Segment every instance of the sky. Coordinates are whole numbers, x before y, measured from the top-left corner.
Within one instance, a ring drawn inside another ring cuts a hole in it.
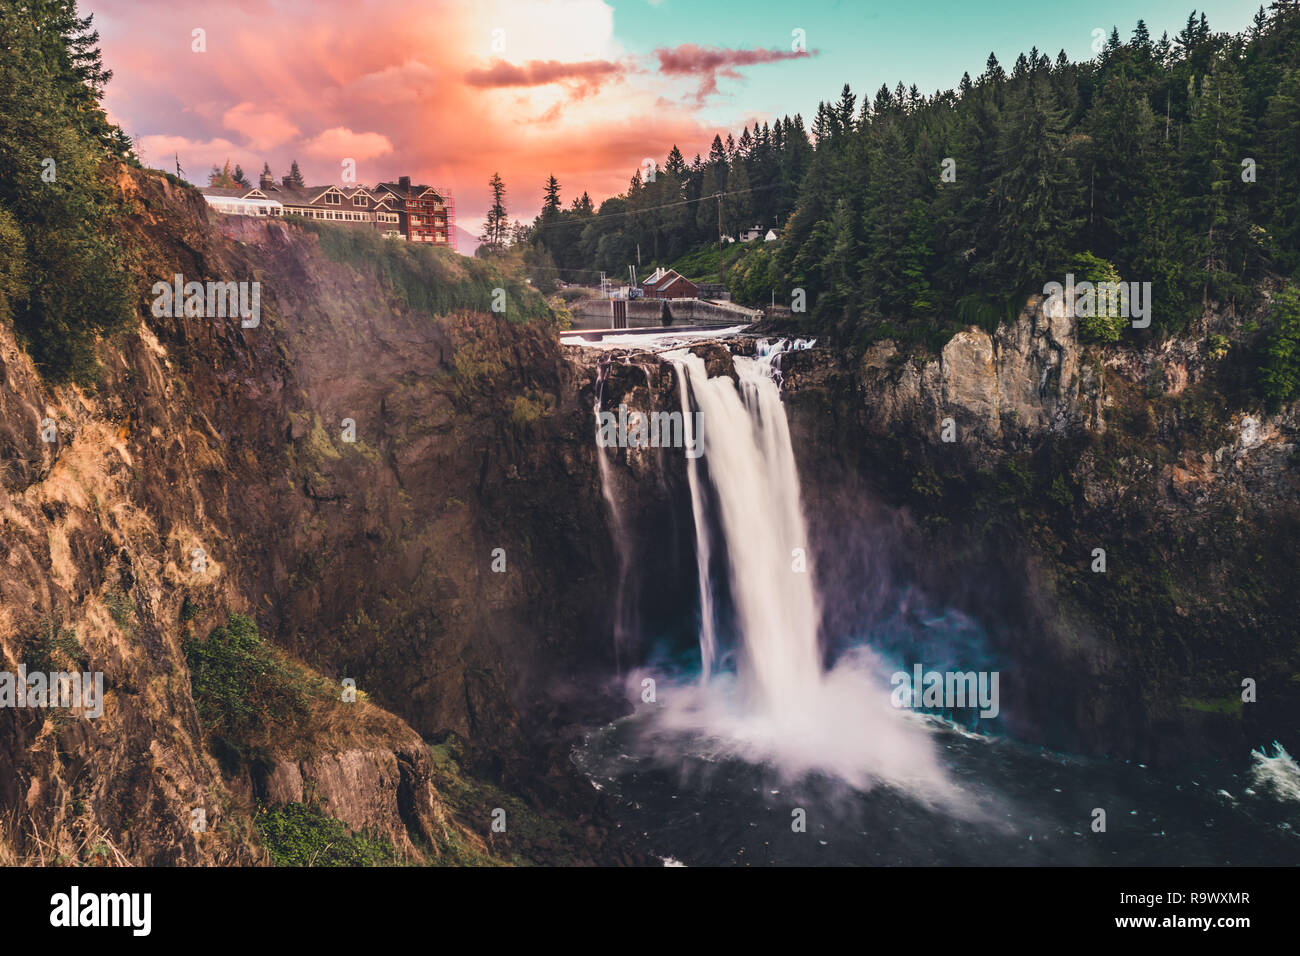
[[[104,101],[108,115],[131,135],[145,164],[174,171],[177,154],[187,180],[205,185],[210,166],[239,163],[252,180],[267,161],[278,179],[296,158],[309,185],[344,182],[345,161],[355,162],[356,181],[368,184],[405,175],[452,192],[460,225],[477,235],[489,202],[488,180],[495,171],[503,177],[510,217],[529,222],[540,208],[543,183],[552,173],[560,181],[565,205],[585,189],[596,202],[624,190],[636,170],[677,144],[687,159],[706,151],[714,135],[797,112],[809,123],[819,100],[835,100],[846,81],[860,95],[902,81],[927,93],[956,86],[964,70],[977,77],[992,50],[1007,69],[1030,47],[1080,60],[1092,58],[1095,32],[1117,26],[1126,39],[1140,16],[1154,38],[1180,30],[1192,8],[1190,0],[907,0],[725,0],[82,0],[81,9],[94,14],[107,66],[115,72]],[[1247,28],[1258,2],[1201,0],[1212,30],[1236,32]]]

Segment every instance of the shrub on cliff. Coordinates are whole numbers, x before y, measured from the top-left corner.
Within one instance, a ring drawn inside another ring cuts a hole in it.
[[[271,725],[299,722],[306,714],[308,693],[301,676],[261,639],[256,623],[243,615],[231,614],[227,624],[214,630],[206,641],[188,639],[182,647],[189,669],[194,703],[203,729],[211,735],[215,751],[227,765],[239,762],[257,747],[251,745],[262,741]]]
[[[1091,316],[1083,315],[1078,316],[1080,338],[1086,342],[1111,343],[1119,340],[1129,321],[1118,307],[1099,306]],[[1074,274],[1075,283],[1090,282],[1094,287],[1109,283],[1118,285],[1121,280],[1119,273],[1111,263],[1084,251],[1072,260],[1068,270]]]
[[[268,808],[257,814],[255,821],[263,842],[275,866],[366,866],[389,865],[399,862],[391,842],[380,837],[354,833],[338,820],[325,814],[316,807],[303,804],[285,804]]]
[[[1263,396],[1270,407],[1275,408],[1300,396],[1300,293],[1292,286],[1279,294],[1274,301],[1270,313],[1270,326],[1265,336],[1259,381]]]
[[[359,268],[373,268],[392,295],[408,309],[431,316],[445,315],[461,310],[492,312],[494,304],[504,304],[504,316],[515,321],[549,318],[552,312],[537,290],[528,286],[519,274],[510,274],[502,263],[460,256],[448,249],[382,237],[371,231],[342,228],[338,226],[291,216],[289,221],[318,236],[321,250],[331,259]]]

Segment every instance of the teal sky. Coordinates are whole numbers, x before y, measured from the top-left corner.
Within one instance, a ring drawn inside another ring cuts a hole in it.
[[[1117,26],[1126,40],[1139,18],[1145,20],[1154,41],[1166,30],[1173,38],[1194,6],[1186,0],[1090,0],[1086,2],[919,0],[880,2],[873,0],[757,0],[715,3],[704,0],[611,0],[616,38],[630,50],[643,55],[656,48],[688,43],[735,48],[790,49],[792,29],[804,29],[808,48],[821,51],[812,60],[743,67],[741,80],[720,79],[720,94],[711,98],[699,118],[733,129],[735,121],[750,116],[768,117],[799,111],[809,119],[819,99],[834,99],[845,81],[858,93],[872,93],[883,84],[914,83],[925,94],[956,87],[964,69],[977,77],[992,50],[1009,71],[1017,55],[1036,46],[1054,58],[1062,48],[1073,61],[1093,58],[1093,29]],[[1194,9],[1205,11],[1212,31],[1238,32],[1247,28],[1260,3],[1243,0],[1205,0]]]

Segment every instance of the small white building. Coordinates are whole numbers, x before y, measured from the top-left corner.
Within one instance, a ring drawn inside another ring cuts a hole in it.
[[[204,187],[199,190],[207,203],[216,211],[224,214],[259,217],[282,217],[284,213],[283,204],[255,188],[229,189],[214,187]]]
[[[763,237],[763,231],[760,226],[756,225],[748,229],[742,231],[739,239],[743,242],[749,242]]]
[[[764,237],[764,241],[767,242],[775,241],[779,238],[775,229],[769,229]]]

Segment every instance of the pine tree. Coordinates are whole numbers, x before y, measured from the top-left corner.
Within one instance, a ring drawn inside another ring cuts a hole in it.
[[[543,217],[552,216],[558,216],[561,209],[560,184],[554,175],[550,175],[544,187]]]
[[[233,189],[240,185],[237,181],[232,171],[230,159],[227,158],[222,168],[213,166],[210,172],[208,186],[215,187]]]
[[[993,265],[994,271],[1004,277],[1010,289],[1039,288],[1053,275],[1062,270],[1078,224],[1076,213],[1078,195],[1077,174],[1073,160],[1065,153],[1065,118],[1042,76],[1024,81],[1011,99],[999,143],[999,155],[1004,169],[996,184],[1001,203],[997,232],[999,240]]]
[[[1270,197],[1274,258],[1284,271],[1292,274],[1300,265],[1300,190],[1295,187],[1300,181],[1300,69],[1289,69],[1284,73],[1275,93],[1269,99],[1263,124],[1263,137],[1269,148],[1264,170],[1267,183],[1263,188]]]
[[[709,164],[705,168],[702,176],[700,196],[696,213],[696,224],[702,234],[716,242],[718,238],[717,233],[717,204],[718,200],[714,198],[715,193],[719,192],[713,166]]]
[[[505,203],[506,186],[498,173],[494,172],[489,182],[492,199],[480,240],[493,252],[499,252],[506,246],[508,231],[508,215]]]
[[[1185,188],[1184,221],[1195,239],[1196,265],[1202,287],[1202,302],[1207,305],[1210,298],[1229,298],[1241,291],[1236,274],[1245,268],[1248,238],[1241,177],[1242,100],[1238,72],[1228,57],[1217,57],[1212,64],[1212,72],[1203,79],[1201,91],[1193,103],[1187,143],[1187,175]]]
[[[723,211],[724,229],[738,237],[742,231],[752,227],[754,214],[747,171],[742,157],[738,155],[731,165],[728,177],[728,190],[723,202]]]
[[[304,188],[305,183],[296,159],[291,161],[290,175],[290,184],[297,188]]]

